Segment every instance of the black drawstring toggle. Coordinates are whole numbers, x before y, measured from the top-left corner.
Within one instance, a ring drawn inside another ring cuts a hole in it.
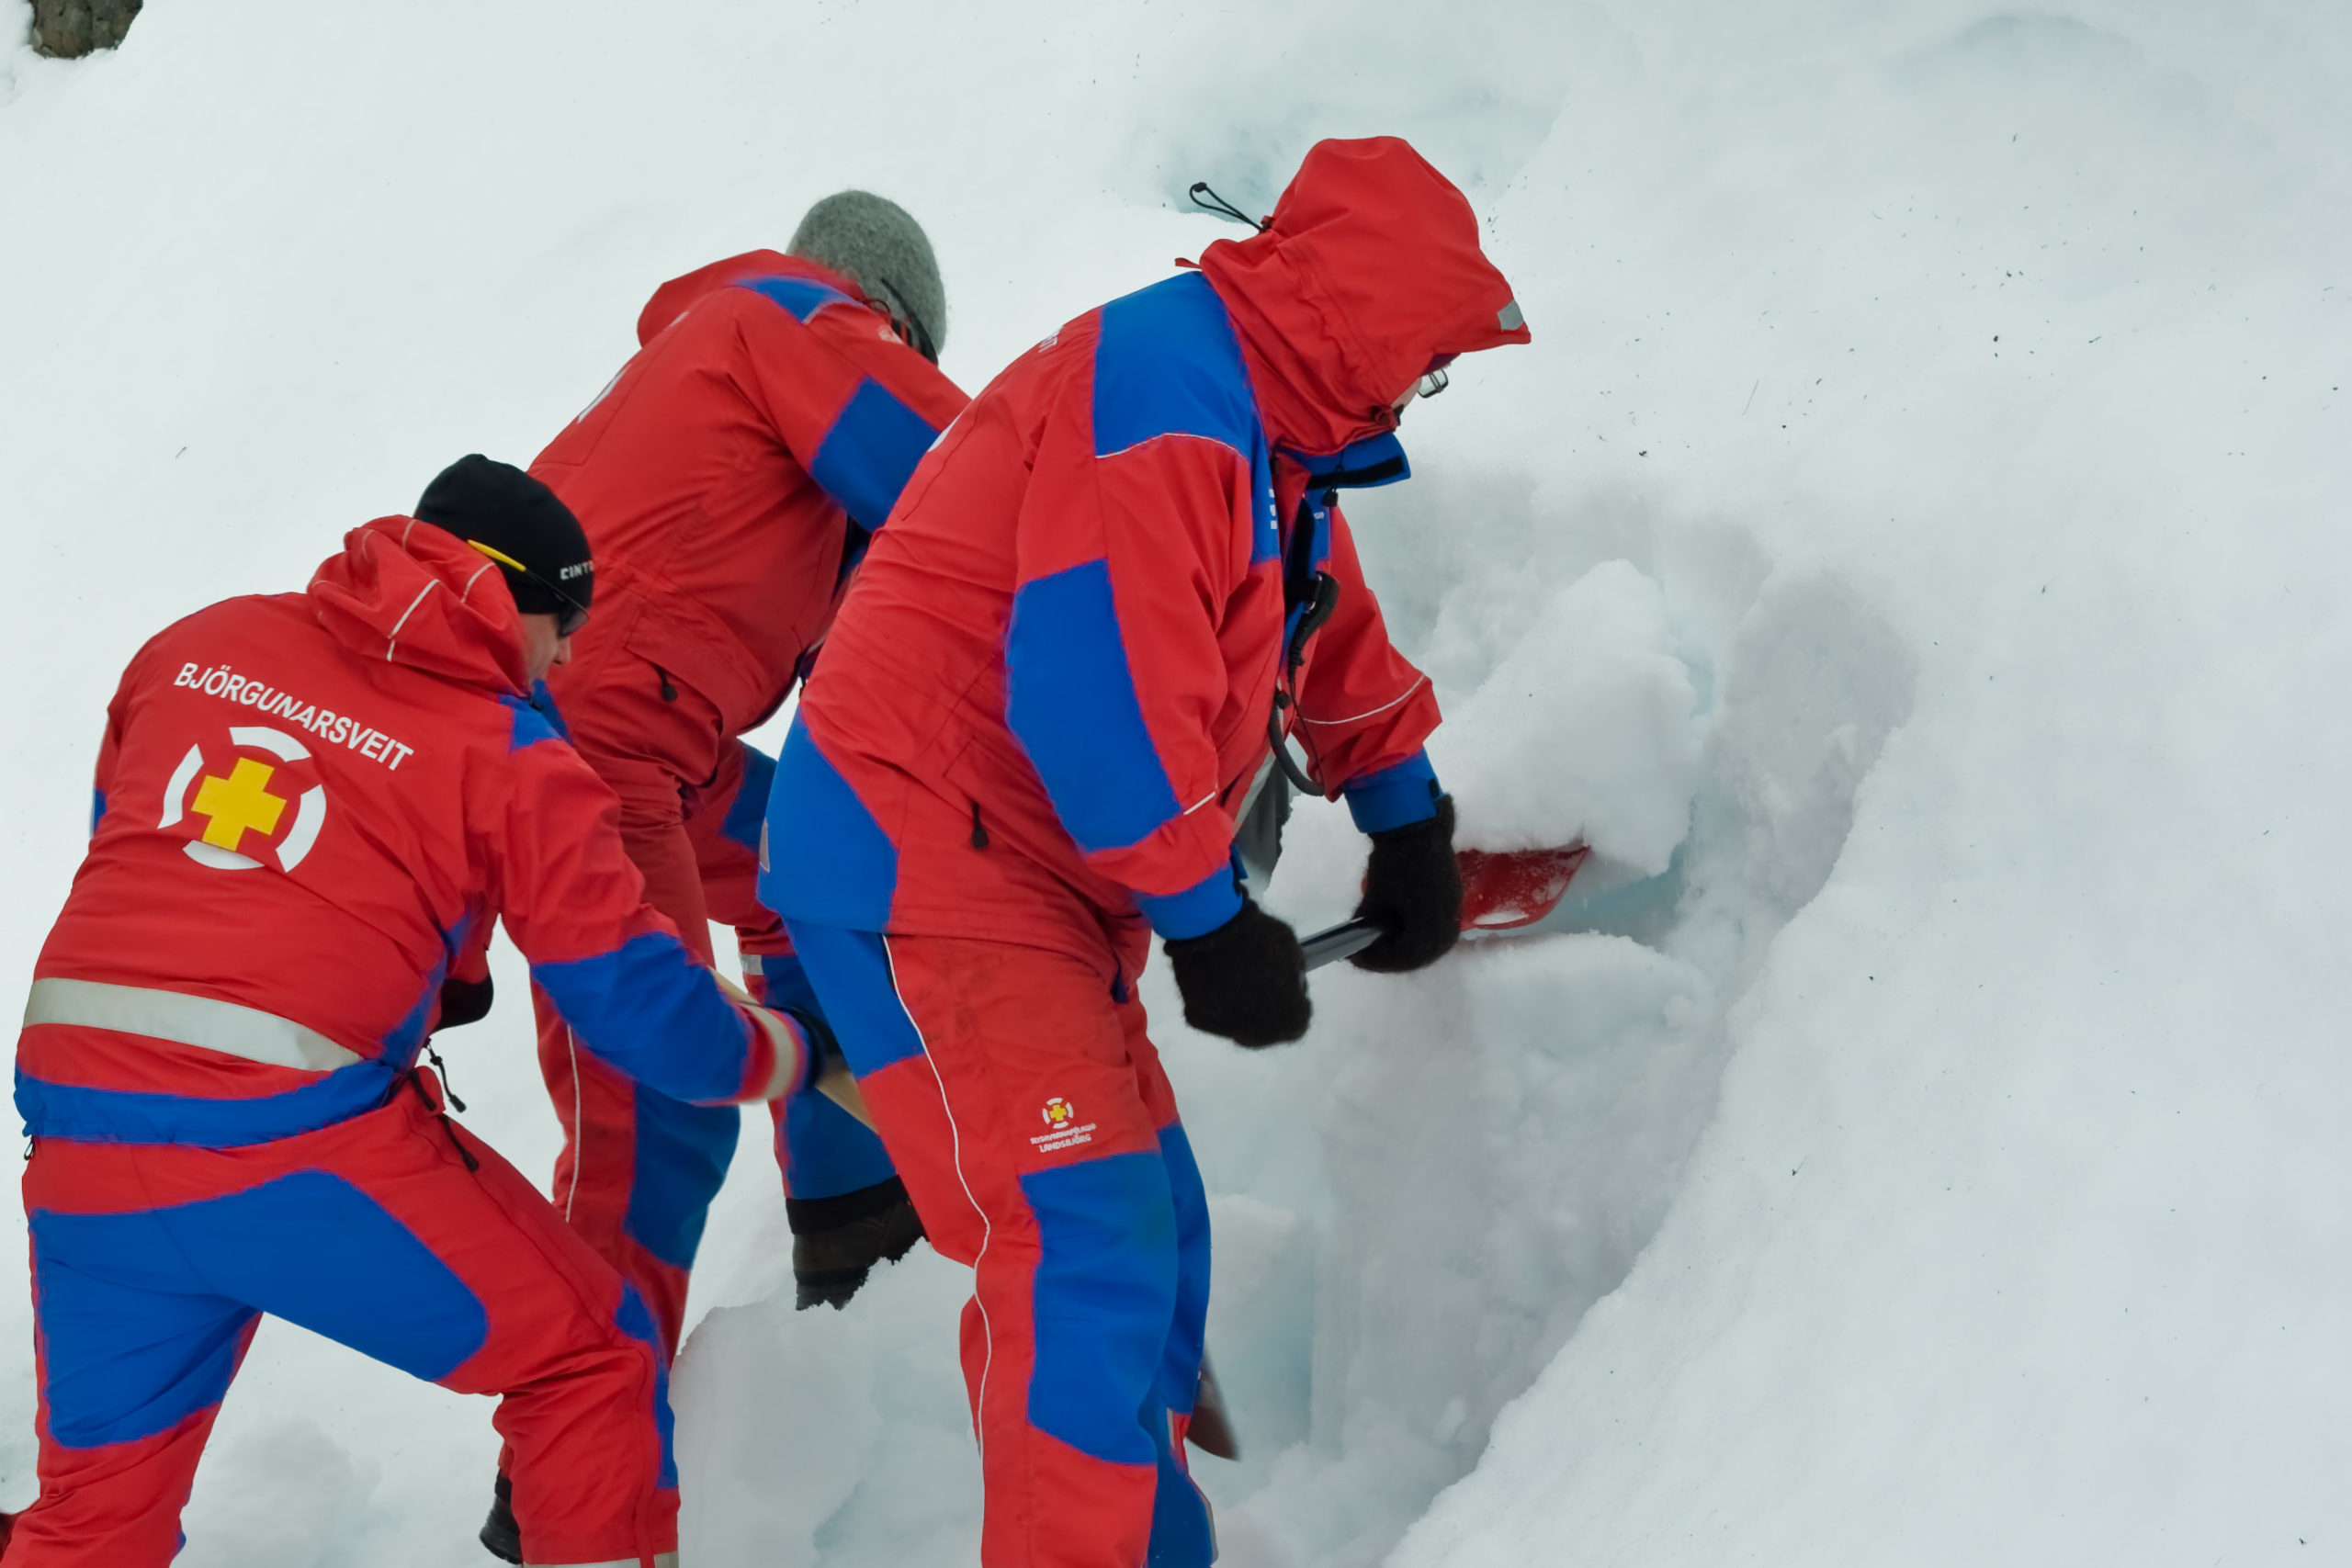
[[[972,829],[969,840],[971,847],[976,850],[983,850],[988,847],[989,840],[981,821],[979,807],[976,800],[971,803],[972,818]]]
[[[418,1096],[441,1122],[451,1145],[469,1171],[478,1172],[481,1168],[479,1161],[458,1136],[446,1109],[437,1103],[423,1084],[420,1069],[413,1067],[406,1076]],[[446,1066],[428,1043],[423,1047],[424,1054],[432,1063],[440,1077],[443,1097],[461,1113],[466,1110],[465,1103],[448,1089]]]
[[[1249,225],[1262,232],[1270,226],[1270,220],[1252,219],[1216,193],[1204,182],[1195,182],[1187,193],[1196,206],[1216,215]]]

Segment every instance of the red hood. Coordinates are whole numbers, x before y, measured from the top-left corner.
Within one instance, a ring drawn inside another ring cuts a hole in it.
[[[1266,231],[1248,240],[1214,242],[1201,255],[1200,267],[1223,300],[1240,335],[1269,433],[1279,446],[1312,455],[1329,454],[1395,423],[1389,407],[1437,357],[1530,341],[1509,284],[1480,250],[1477,220],[1466,198],[1402,139],[1384,137],[1316,143],[1279,201]]]
[[[808,277],[837,289],[872,309],[877,309],[854,283],[812,262],[769,250],[758,250],[716,262],[661,285],[641,312],[636,329],[642,347],[707,295],[744,278],[788,275]]]
[[[322,563],[307,588],[320,623],[353,651],[371,660],[385,660],[501,694],[526,694],[529,689],[517,612],[501,573],[490,560],[442,528],[396,514],[378,519],[346,534],[344,549]]]

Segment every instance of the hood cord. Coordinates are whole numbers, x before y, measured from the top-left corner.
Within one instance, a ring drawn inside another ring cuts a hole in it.
[[[1213,214],[1249,225],[1263,233],[1271,225],[1271,220],[1252,219],[1214,191],[1205,181],[1193,183],[1188,193],[1194,205]],[[1208,199],[1203,200],[1204,192]]]

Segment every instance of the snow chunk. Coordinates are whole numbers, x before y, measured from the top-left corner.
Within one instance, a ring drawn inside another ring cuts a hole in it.
[[[1687,831],[1701,764],[1695,694],[1688,670],[1675,650],[1664,596],[1657,583],[1622,559],[1598,566],[1554,594],[1524,637],[1442,730],[1441,775],[1456,798],[1462,843],[1489,850],[1562,845],[1580,837],[1601,855],[1650,875],[1663,871]]]

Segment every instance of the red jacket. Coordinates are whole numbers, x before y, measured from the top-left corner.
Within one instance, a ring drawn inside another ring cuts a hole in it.
[[[1079,317],[999,375],[918,469],[851,592],[788,738],[771,799],[765,900],[788,918],[866,930],[975,935],[1099,953],[1102,929],[1145,915],[1164,936],[1195,935],[1230,918],[1240,899],[1227,865],[1237,811],[1267,754],[1278,676],[1295,697],[1280,721],[1297,731],[1328,794],[1350,794],[1368,829],[1429,814],[1434,790],[1421,746],[1440,716],[1425,679],[1392,649],[1331,491],[1404,476],[1391,406],[1436,360],[1528,337],[1508,285],[1479,251],[1476,219],[1463,196],[1400,141],[1318,144],[1260,236],[1209,246],[1200,268]],[[1337,606],[1283,678],[1284,649],[1317,592],[1318,571],[1338,586]]]
[[[480,950],[499,918],[589,1050],[670,1096],[706,1103],[765,1098],[798,1069],[801,1043],[736,1008],[641,897],[641,878],[622,852],[614,796],[529,700],[515,608],[495,568],[447,532],[401,516],[356,528],[303,592],[226,600],[175,623],[139,650],[107,710],[90,849],[41,953],[17,1060],[17,1101],[35,1136],[231,1147],[311,1131],[381,1105],[436,1024],[444,979]]]
[[[763,250],[718,262],[661,287],[637,324],[641,350],[538,457],[530,470],[563,499],[584,526],[597,560],[596,611],[579,644],[577,675],[593,679],[606,649],[628,649],[709,701],[730,736],[754,727],[775,710],[831,621],[841,587],[871,530],[880,527],[908,475],[967,399],[942,373],[898,338],[885,314],[845,279],[808,262]]]

